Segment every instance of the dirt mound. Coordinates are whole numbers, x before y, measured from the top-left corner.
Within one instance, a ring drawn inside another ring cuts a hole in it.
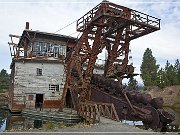
[[[153,87],[149,88],[147,92],[153,97],[163,97],[164,102],[164,106],[167,106],[173,108],[180,108],[180,85],[175,85],[177,86],[173,86],[167,87],[162,89],[158,87]]]

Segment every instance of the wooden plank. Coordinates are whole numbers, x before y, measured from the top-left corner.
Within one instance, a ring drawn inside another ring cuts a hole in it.
[[[96,114],[98,122],[100,122],[100,113],[97,105],[95,105]]]
[[[110,116],[110,112],[108,106],[105,105],[105,113],[106,113],[108,118],[110,118],[111,114]]]
[[[87,114],[88,116],[88,107],[89,109],[88,105],[85,105],[85,117],[86,121],[88,118]]]
[[[113,105],[112,103],[110,109],[112,110],[110,112],[112,120],[113,118],[113,110],[114,112],[113,108],[112,104]]]
[[[119,118],[117,114],[116,110],[114,106],[114,104],[112,104],[112,107],[116,120],[119,121]]]
[[[125,92],[124,95],[129,105],[134,112],[137,113],[135,109],[133,107],[129,99],[126,94]]]
[[[101,115],[102,112],[102,116],[105,116],[105,112],[102,106],[103,105],[99,105],[99,109],[101,111],[99,111]]]
[[[21,36],[10,34],[9,33],[9,37],[21,38]]]
[[[114,120],[119,121],[119,118],[117,114],[116,110],[114,106],[114,104],[110,103],[98,103],[86,101],[87,102],[81,102],[80,105],[81,110],[79,110],[83,112],[83,117],[88,121],[90,121],[94,123],[95,123],[97,119],[98,123],[100,120],[100,116],[106,117],[111,119]]]

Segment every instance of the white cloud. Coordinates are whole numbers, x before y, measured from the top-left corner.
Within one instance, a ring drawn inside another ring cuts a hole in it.
[[[102,1],[100,0],[90,0],[92,1],[84,0],[70,0],[62,1],[54,0],[50,1],[40,0],[36,1],[32,0],[27,1],[23,0],[17,1],[10,0],[8,1],[0,1],[0,16],[1,20],[0,31],[0,69],[4,68],[8,69],[11,61],[9,47],[7,43],[11,39],[7,36],[11,33],[21,35],[23,30],[25,26],[25,22],[28,21],[30,22],[30,29],[43,31],[50,32],[54,32],[72,22],[79,18],[94,7]],[[131,47],[133,59],[133,62],[136,67],[136,72],[140,74],[139,67],[142,61],[142,57],[144,52],[146,48],[152,49],[153,54],[157,59],[157,64],[165,64],[166,60],[175,61],[175,59],[179,58],[180,50],[180,37],[179,39],[180,31],[180,2],[172,0],[171,1],[149,0],[150,1],[140,0],[120,0],[110,0],[110,1],[120,5],[128,7],[151,15],[157,17],[161,19],[161,30],[155,32],[150,34],[131,41]],[[64,34],[68,35],[76,31],[76,23],[59,32],[59,34]]]

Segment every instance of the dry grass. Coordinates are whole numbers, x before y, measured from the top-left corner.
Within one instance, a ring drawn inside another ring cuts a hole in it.
[[[175,97],[174,100],[173,108],[178,109],[180,109],[180,89],[178,93]]]
[[[164,102],[164,106],[167,107],[173,108],[176,109],[180,109],[180,85],[175,85],[177,86],[173,86],[167,87],[163,89],[156,87],[155,87],[148,91],[150,92],[147,93],[151,94],[152,97],[163,97]]]

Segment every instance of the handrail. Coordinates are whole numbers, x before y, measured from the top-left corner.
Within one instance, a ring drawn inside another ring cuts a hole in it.
[[[96,102],[90,101],[86,101],[84,102],[80,102],[79,115],[86,119],[87,121],[91,121],[92,123],[99,122],[100,122],[100,116],[101,116],[114,120],[119,121],[119,117],[118,116],[115,108],[113,103],[106,103]]]
[[[160,19],[144,13],[122,6],[109,2],[104,2],[106,3],[101,2],[103,3],[98,4],[98,5],[88,12],[83,16],[77,20],[77,26],[76,24],[77,30],[78,31],[82,31],[87,28],[88,24],[93,21],[94,21],[96,17],[99,18],[105,15],[105,16],[110,17],[122,18],[136,23],[136,24],[143,23],[143,24],[149,26],[147,27],[152,27],[156,29],[160,29]],[[140,18],[144,20],[139,21],[136,19]],[[151,22],[153,23],[148,23]],[[103,5],[104,3],[105,5]]]

